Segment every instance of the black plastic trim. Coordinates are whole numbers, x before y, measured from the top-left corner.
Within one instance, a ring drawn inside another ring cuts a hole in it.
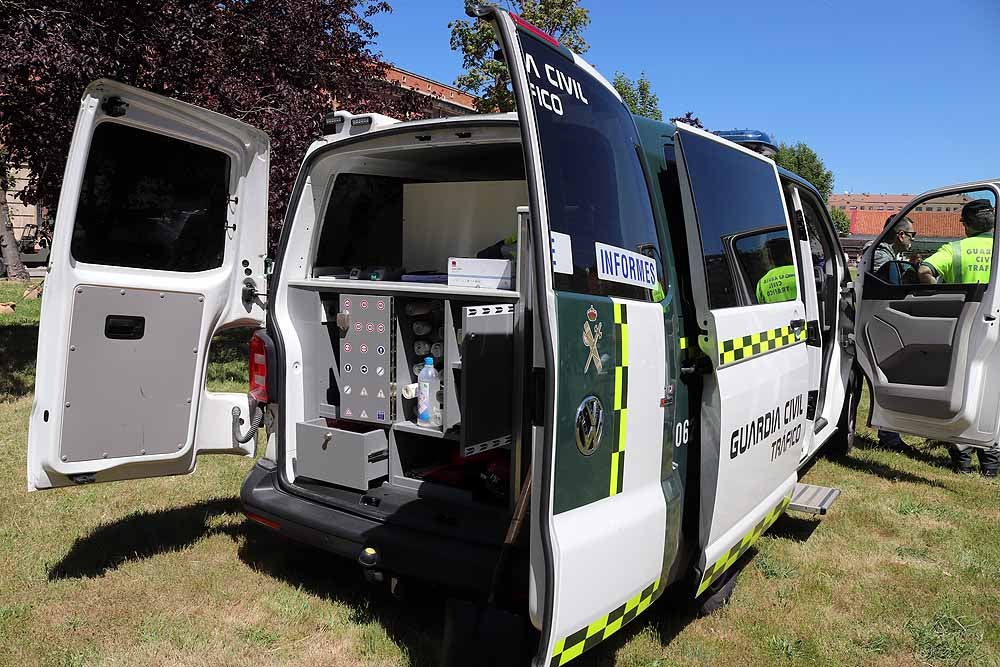
[[[483,594],[489,586],[499,552],[499,544],[493,546],[416,531],[394,523],[386,523],[357,515],[302,498],[280,488],[279,467],[272,462],[261,459],[250,471],[241,488],[240,499],[245,511],[276,523],[280,526],[278,533],[354,561],[366,547],[375,548],[379,554],[379,569],[402,576],[408,576],[456,590]]]
[[[964,294],[967,302],[981,302],[988,287],[987,283],[963,284],[950,284],[946,283],[931,285],[893,285],[885,282],[872,273],[867,271],[864,276],[864,282],[862,290],[862,301],[883,301],[902,300],[909,295],[920,296],[934,296],[940,294]]]

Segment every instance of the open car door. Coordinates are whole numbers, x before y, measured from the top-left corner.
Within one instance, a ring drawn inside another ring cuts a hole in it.
[[[34,403],[29,424],[28,490],[62,487],[81,483],[182,474],[193,471],[198,452],[253,454],[253,444],[241,445],[232,439],[232,407],[249,415],[246,395],[205,393],[205,380],[209,346],[214,334],[227,326],[261,324],[264,308],[257,295],[265,290],[265,273],[269,140],[263,132],[230,118],[111,81],[99,80],[87,87],[81,102],[59,199],[50,266],[43,293]]]
[[[517,16],[490,6],[478,11],[495,25],[511,75],[521,126],[531,204],[530,242],[534,268],[533,302],[538,374],[537,410],[533,418],[531,574],[529,611],[542,636],[535,664],[565,664],[627,624],[662,592],[661,575],[670,564],[665,562],[666,502],[661,480],[673,451],[664,419],[666,369],[664,311],[658,299],[665,289],[653,208],[633,119],[614,89],[584,61]]]
[[[711,369],[705,378],[701,408],[699,492],[699,554],[697,595],[702,594],[732,566],[786,508],[797,478],[803,439],[810,437],[806,416],[808,392],[813,387],[806,344],[806,308],[795,242],[774,162],[702,130],[679,124],[676,136],[680,188],[691,268],[691,281],[702,352],[708,356]]]
[[[998,352],[1000,297],[997,290],[996,207],[1000,191],[997,182],[986,181],[937,189],[923,194],[909,203],[865,253],[860,263],[856,286],[857,299],[855,335],[857,358],[872,386],[871,422],[881,429],[981,447],[992,447],[998,438],[1000,359]],[[900,250],[910,236],[910,250]],[[897,258],[886,261],[889,252]]]

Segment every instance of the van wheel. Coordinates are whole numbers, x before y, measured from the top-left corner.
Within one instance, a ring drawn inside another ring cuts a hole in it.
[[[837,427],[837,431],[826,444],[824,448],[828,456],[833,459],[846,457],[853,450],[856,434],[856,427],[858,403],[860,399],[863,379],[861,372],[855,367],[851,374],[841,415]]]
[[[695,609],[698,617],[704,617],[716,612],[728,603],[734,591],[739,570],[734,566],[724,573],[721,578],[713,582],[701,597],[697,598],[695,602]]]

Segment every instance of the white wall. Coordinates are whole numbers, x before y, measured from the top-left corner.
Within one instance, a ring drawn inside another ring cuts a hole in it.
[[[431,270],[447,272],[447,257],[475,257],[477,252],[514,233],[517,225],[516,207],[529,205],[526,181],[481,181],[404,185],[403,226],[403,263],[408,271]]]

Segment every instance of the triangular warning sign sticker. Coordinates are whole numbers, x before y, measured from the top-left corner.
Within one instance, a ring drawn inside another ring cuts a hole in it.
[[[378,398],[385,398],[385,396],[384,391],[380,389],[378,392],[377,397]]]
[[[361,396],[367,396],[368,394],[367,389],[363,387],[360,393]]]
[[[352,410],[348,408],[348,409],[345,410],[345,416],[352,416]]]
[[[362,410],[361,415],[360,413],[360,418],[368,418],[367,414],[365,410]]]

